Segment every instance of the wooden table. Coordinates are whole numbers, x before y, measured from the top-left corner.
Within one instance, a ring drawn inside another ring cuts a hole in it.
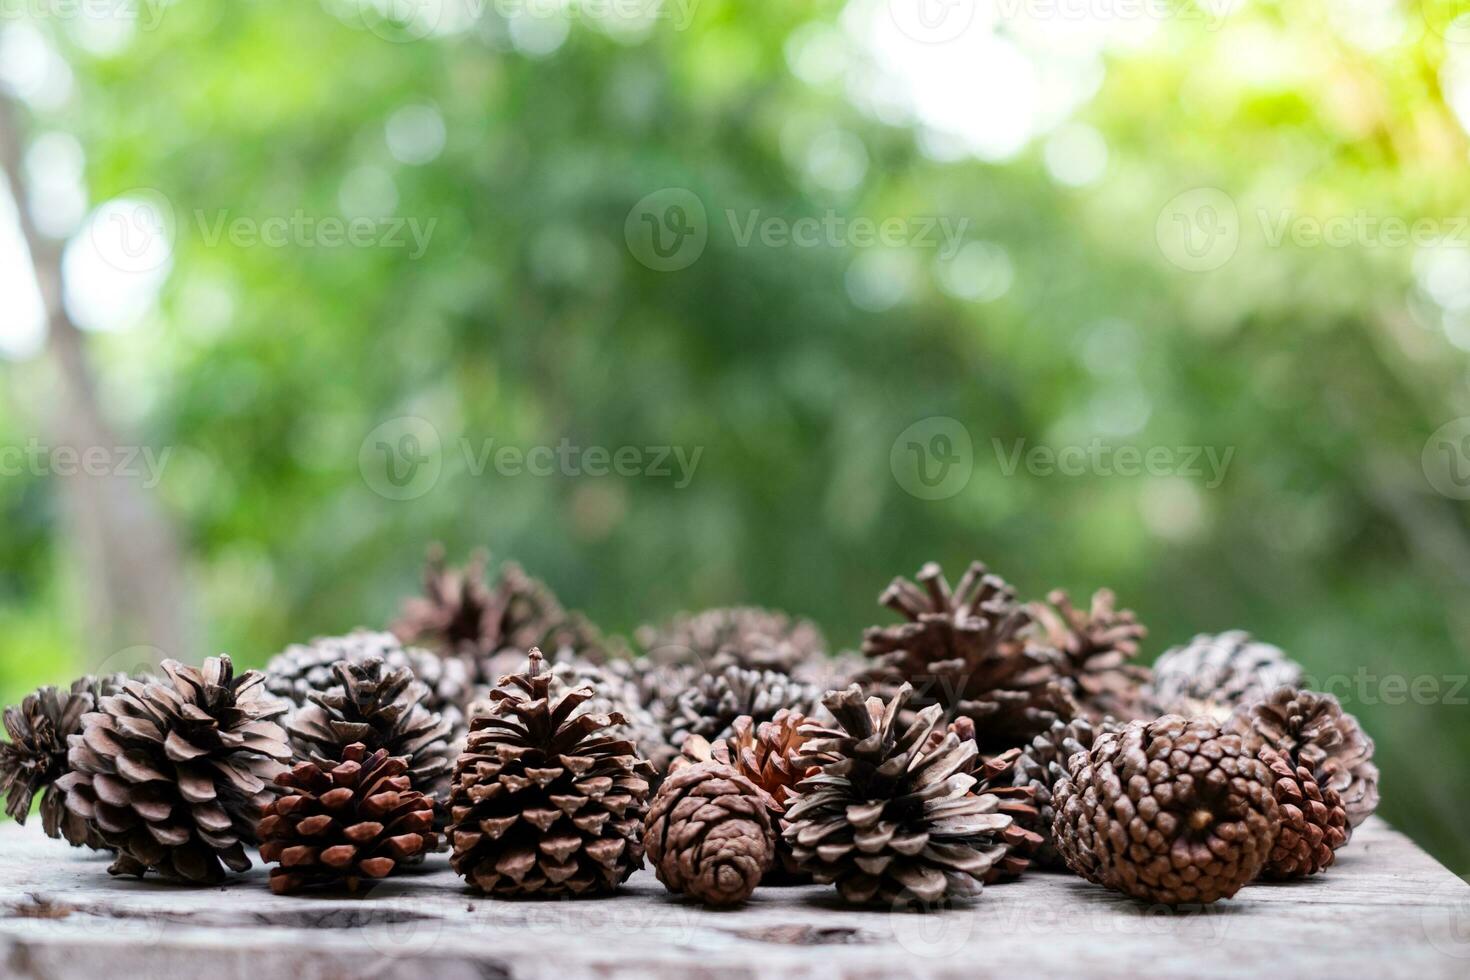
[[[36,827],[0,826],[0,976],[79,980],[130,977],[198,980],[334,978],[630,977],[800,977],[1155,976],[1404,977],[1470,977],[1470,888],[1401,835],[1377,820],[1363,826],[1328,874],[1293,885],[1254,885],[1218,905],[1175,911],[1134,902],[1067,875],[1042,873],[990,888],[966,907],[930,915],[844,909],[830,888],[763,888],[744,909],[715,913],[667,895],[650,872],[640,871],[617,897],[597,900],[510,902],[473,897],[439,854],[417,873],[380,883],[367,901],[343,896],[292,898],[271,895],[260,867],[222,887],[192,888],[109,877],[106,858],[45,839]]]

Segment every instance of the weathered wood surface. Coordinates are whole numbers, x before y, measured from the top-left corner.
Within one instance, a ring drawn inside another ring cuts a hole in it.
[[[762,889],[745,909],[714,913],[668,896],[649,871],[642,871],[618,897],[597,900],[522,902],[491,901],[471,895],[437,855],[418,873],[383,883],[368,897],[277,898],[266,889],[261,867],[223,887],[198,889],[109,877],[106,860],[45,839],[35,827],[0,826],[0,975],[60,980],[132,977],[199,980],[372,977],[441,980],[475,977],[706,977],[1085,976],[1465,977],[1470,975],[1470,887],[1380,821],[1366,824],[1327,875],[1295,885],[1256,885],[1215,906],[1173,911],[1124,899],[1065,874],[1037,874],[1012,884],[993,886],[967,907],[929,915],[845,909],[822,887]]]

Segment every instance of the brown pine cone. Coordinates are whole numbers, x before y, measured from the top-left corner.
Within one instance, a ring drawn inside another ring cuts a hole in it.
[[[676,770],[682,764],[716,761],[729,766],[760,789],[765,796],[773,827],[778,827],[795,786],[807,773],[806,769],[795,764],[793,760],[806,740],[799,730],[808,720],[798,712],[782,709],[772,720],[756,725],[749,716],[742,716],[732,723],[732,735],[712,744],[700,736],[692,735],[685,741],[683,757],[672,764]],[[763,884],[778,885],[806,883],[811,877],[798,867],[787,842],[777,834],[775,845],[775,860],[763,880]]]
[[[35,795],[41,794],[42,831],[51,839],[65,838],[72,846],[107,847],[85,818],[65,808],[65,792],[55,784],[68,770],[68,738],[83,731],[82,716],[95,710],[100,697],[116,693],[128,677],[120,674],[101,678],[85,677],[72,684],[68,692],[48,685],[24,697],[20,705],[5,708],[3,721],[10,741],[0,743],[0,793],[6,794],[6,813],[21,826],[27,822]]]
[[[695,663],[708,671],[718,670],[731,665],[745,669],[770,670],[790,674],[809,659],[823,655],[827,645],[820,629],[809,620],[792,617],[782,611],[755,607],[712,608],[696,614],[681,613],[662,625],[641,627],[637,636],[639,644],[658,660]]]
[[[714,907],[732,906],[746,901],[772,865],[775,852],[775,832],[768,810],[768,796],[753,783],[725,763],[712,761],[684,765],[663,782],[648,811],[643,843],[659,880],[673,893],[686,894]]]
[[[666,701],[654,706],[654,714],[664,727],[671,745],[681,748],[687,736],[698,735],[711,741],[730,737],[735,719],[747,715],[758,723],[773,719],[778,712],[784,709],[806,714],[813,708],[819,692],[787,675],[773,671],[748,670],[731,666],[719,672],[700,676],[691,686],[679,692],[671,702]]]
[[[1063,683],[1090,721],[1098,722],[1107,717],[1130,720],[1147,714],[1142,691],[1152,676],[1148,668],[1132,662],[1139,652],[1139,640],[1148,634],[1130,609],[1117,610],[1113,591],[1101,588],[1093,595],[1089,609],[1077,609],[1064,589],[1050,592],[1047,603],[1033,603],[1030,609],[1040,627],[1040,641],[1060,654],[1059,671]]]
[[[1083,717],[1067,722],[1055,722],[1048,731],[1037,736],[1022,751],[1012,771],[1013,785],[1030,787],[1037,814],[1036,830],[1044,837],[1032,858],[1040,866],[1056,870],[1066,868],[1066,864],[1056,849],[1053,828],[1055,815],[1054,790],[1057,781],[1067,774],[1067,761],[1076,753],[1090,750],[1098,733],[1117,730],[1122,726],[1108,718],[1097,727]]]
[[[438,836],[433,832],[434,802],[410,787],[407,758],[390,756],[382,748],[369,755],[361,742],[345,747],[342,761],[331,765],[304,760],[275,779],[283,794],[266,807],[259,825],[261,860],[281,863],[270,871],[270,888],[278,894],[295,893],[305,888],[342,885],[356,893],[363,879],[382,879],[404,861],[438,849]]]
[[[974,896],[1009,850],[1003,835],[1013,822],[992,794],[974,794],[977,745],[947,732],[932,749],[929,736],[939,723],[942,707],[934,704],[918,712],[914,724],[904,727],[898,720],[913,690],[904,684],[889,704],[876,697],[866,699],[857,685],[828,695],[823,703],[836,720],[832,727],[810,723],[801,730],[807,741],[794,763],[819,769],[798,783],[786,813],[783,832],[799,865],[821,882],[834,882],[842,899],[855,904],[930,904],[952,898]]]
[[[1207,718],[1223,725],[1237,706],[1261,700],[1281,685],[1297,686],[1303,669],[1276,646],[1255,640],[1245,631],[1235,630],[1216,635],[1202,634],[1195,637],[1188,644],[1168,650],[1154,664],[1152,681],[1144,693],[1150,708],[1155,715],[1173,714]]]
[[[505,677],[505,683],[491,693],[487,714],[474,719],[466,748],[456,765],[452,783],[450,836],[453,869],[481,892],[504,897],[586,895],[614,892],[642,863],[641,827],[653,768],[636,754],[632,742],[608,731],[625,722],[620,714],[576,714],[577,708],[594,697],[591,687],[578,687],[557,696],[540,651],[532,648],[526,672]]]
[[[260,810],[274,797],[270,785],[290,756],[285,733],[274,721],[287,707],[266,693],[263,674],[250,670],[236,677],[229,656],[220,656],[195,669],[167,659],[160,665],[168,680],[143,683],[130,680],[117,694],[101,698],[98,710],[82,716],[82,733],[70,736],[69,772],[56,782],[65,791],[67,809],[88,821],[117,856],[109,873],[142,876],[148,871],[196,883],[215,883],[225,879],[225,868],[242,873],[252,865],[244,847],[255,844]]]
[[[1014,589],[979,562],[972,563],[953,591],[937,563],[927,563],[917,574],[918,585],[903,578],[894,579],[879,600],[909,621],[895,626],[870,628],[864,634],[863,651],[871,660],[870,668],[858,680],[882,696],[908,682],[918,691],[904,721],[912,721],[919,706],[940,703],[947,718],[970,717],[974,722],[984,751],[991,753],[1022,745],[1057,721],[1072,718],[1078,708],[1059,680],[1056,652],[1027,646],[1023,635],[1032,622],[1028,609],[1017,601]]]
[[[1232,895],[1258,875],[1270,854],[1280,822],[1270,773],[1238,735],[1223,732],[1208,720],[1166,716],[1152,722],[1133,721],[1119,732],[1099,735],[1090,752],[1072,757],[1069,774],[1055,786],[1056,845],[1070,867],[1082,877],[1142,900],[1166,904],[1209,903]]]
[[[1330,787],[1322,788],[1306,766],[1293,766],[1286,756],[1267,746],[1262,746],[1257,754],[1270,771],[1281,818],[1281,827],[1261,876],[1271,880],[1286,880],[1309,876],[1324,870],[1334,862],[1335,850],[1345,843],[1348,835],[1347,816],[1337,792]]]
[[[1375,811],[1379,798],[1379,772],[1372,760],[1374,744],[1353,715],[1346,713],[1333,695],[1282,686],[1261,701],[1238,707],[1229,725],[1253,745],[1267,745],[1285,754],[1293,766],[1305,766],[1323,788],[1337,792],[1347,813],[1351,831]]]

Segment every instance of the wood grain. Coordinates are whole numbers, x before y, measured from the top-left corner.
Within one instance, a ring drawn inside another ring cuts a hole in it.
[[[1381,821],[1365,824],[1328,874],[1294,885],[1255,885],[1217,906],[1176,910],[1146,906],[1065,875],[1044,873],[989,888],[970,905],[928,915],[845,909],[825,887],[766,888],[742,909],[716,913],[668,896],[649,871],[639,872],[616,898],[575,901],[494,902],[470,894],[438,855],[420,872],[382,883],[368,896],[276,897],[266,889],[261,867],[223,887],[197,888],[110,878],[106,860],[45,839],[35,827],[0,826],[0,971],[4,976],[86,980],[117,977],[202,980],[314,978],[643,977],[880,978],[1064,975],[1114,977],[1448,977],[1470,977],[1470,887]]]

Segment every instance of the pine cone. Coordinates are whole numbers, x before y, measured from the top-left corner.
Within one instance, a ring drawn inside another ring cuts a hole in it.
[[[684,741],[683,758],[696,763],[715,761],[728,766],[755,785],[765,795],[773,826],[778,827],[796,785],[807,773],[807,768],[796,765],[793,760],[806,740],[799,730],[808,720],[800,713],[783,708],[771,720],[757,725],[750,716],[742,716],[733,722],[731,736],[712,743],[694,734]],[[775,841],[775,860],[764,878],[764,884],[794,884],[808,882],[811,877],[798,868],[788,843],[779,834]],[[676,767],[683,760],[675,760]]]
[[[1131,610],[1117,610],[1114,592],[1103,588],[1093,594],[1089,610],[1076,609],[1065,590],[1055,590],[1048,595],[1048,603],[1033,603],[1030,609],[1041,629],[1040,641],[1058,653],[1063,685],[1089,719],[1096,722],[1108,717],[1130,720],[1148,713],[1143,701],[1143,688],[1152,678],[1148,668],[1131,662],[1139,653],[1139,640],[1148,635]]]
[[[690,895],[711,906],[732,906],[746,901],[772,865],[775,852],[775,833],[768,809],[769,796],[727,764],[712,761],[690,764],[669,775],[655,796],[647,816],[643,844],[659,880],[673,893]]]
[[[1017,601],[1013,589],[979,562],[972,563],[953,593],[939,566],[931,561],[916,575],[920,586],[901,578],[894,580],[879,599],[909,621],[896,626],[871,628],[865,632],[863,651],[874,663],[861,680],[882,694],[907,681],[920,689],[914,704],[941,703],[948,718],[967,717],[974,719],[984,751],[995,752],[1022,745],[1060,719],[1070,719],[1078,709],[1059,681],[1054,652],[1027,648],[1022,635],[1031,622],[1029,611]]]
[[[432,797],[442,797],[447,790],[451,762],[450,724],[422,704],[428,692],[407,667],[390,668],[381,658],[371,657],[359,663],[340,661],[331,667],[336,683],[325,691],[308,692],[308,701],[285,724],[297,758],[314,760],[326,768],[343,759],[343,751],[353,743],[362,742],[369,751],[386,750],[390,756],[408,758],[411,788]]]
[[[612,893],[642,864],[641,823],[645,812],[652,766],[635,755],[632,743],[607,731],[625,720],[619,715],[575,714],[577,708],[595,695],[585,686],[555,697],[552,692],[553,679],[538,649],[531,650],[527,672],[508,677],[504,685],[492,692],[490,713],[473,721],[468,745],[455,767],[451,800],[452,867],[472,885],[485,893],[502,896]]]
[[[1167,650],[1154,665],[1152,686],[1145,695],[1154,713],[1203,717],[1224,724],[1236,706],[1260,700],[1281,685],[1297,686],[1301,677],[1301,667],[1289,659],[1279,647],[1253,640],[1249,633],[1237,630],[1216,635],[1200,634],[1187,645]]]
[[[1324,791],[1331,789],[1339,795],[1351,828],[1356,827],[1375,811],[1379,798],[1379,772],[1372,760],[1374,745],[1353,715],[1344,712],[1334,695],[1281,687],[1259,702],[1239,706],[1228,724],[1254,746],[1266,745],[1286,755],[1291,766],[1305,766]]]
[[[1070,867],[1082,877],[1142,900],[1166,904],[1209,903],[1232,895],[1258,875],[1270,854],[1280,822],[1271,774],[1238,735],[1223,732],[1209,720],[1166,716],[1152,722],[1134,721],[1118,732],[1098,735],[1090,752],[1074,756],[1054,792],[1056,845]]]
[[[266,807],[259,825],[261,860],[281,863],[270,871],[270,888],[278,894],[295,893],[305,888],[342,885],[356,893],[363,879],[383,879],[402,863],[438,849],[433,801],[411,788],[407,760],[380,749],[369,755],[363,743],[353,743],[342,750],[342,761],[334,763],[302,761],[275,779],[283,793]]]
[[[35,794],[42,794],[41,811],[43,832],[52,839],[66,839],[70,844],[101,849],[106,846],[83,817],[66,809],[64,792],[55,784],[68,770],[68,737],[81,732],[83,715],[96,709],[99,697],[115,693],[128,678],[121,674],[103,678],[85,677],[72,684],[69,692],[48,685],[24,697],[20,705],[4,709],[4,725],[11,741],[0,743],[0,793],[6,794],[6,813],[20,825],[27,823]]]
[[[1122,726],[1110,719],[1096,726],[1083,717],[1067,722],[1055,722],[1048,731],[1037,736],[1020,754],[1012,771],[1012,785],[1031,788],[1033,801],[1038,813],[1036,829],[1044,839],[1032,857],[1039,866],[1054,869],[1063,869],[1067,866],[1056,848],[1053,830],[1055,814],[1053,793],[1057,781],[1067,774],[1068,759],[1077,753],[1090,751],[1097,733],[1117,731]]]
[[[457,733],[465,727],[463,712],[473,694],[471,669],[465,660],[457,656],[443,656],[421,648],[404,646],[392,633],[358,630],[344,636],[316,638],[306,645],[293,645],[271,659],[266,665],[267,685],[272,694],[289,700],[298,706],[306,704],[310,692],[323,692],[340,683],[331,668],[338,660],[361,664],[371,659],[382,659],[389,669],[408,668],[427,691],[422,703],[427,710],[441,714]]]
[[[625,719],[623,724],[614,726],[611,733],[634,741],[639,756],[649,760],[658,772],[662,771],[678,752],[668,743],[663,730],[650,711],[642,705],[631,663],[625,660],[612,660],[601,666],[561,655],[550,669],[554,678],[553,697],[573,689],[590,686],[595,697],[578,707],[578,714],[619,714]]]
[[[978,780],[973,791],[976,795],[991,795],[999,801],[998,811],[1012,817],[1012,824],[1000,833],[1008,848],[1005,857],[994,865],[985,879],[986,884],[1018,878],[1031,864],[1047,840],[1041,831],[1041,820],[1034,787],[1017,781],[1016,772],[1023,750],[1015,748],[988,758],[978,756],[968,772]],[[929,737],[928,752],[939,748],[946,733],[952,733],[962,742],[976,742],[976,729],[971,718],[958,718],[943,731],[936,729]]]
[[[229,656],[221,656],[196,669],[169,659],[161,663],[166,681],[126,683],[118,694],[100,698],[99,710],[82,715],[82,733],[70,735],[69,772],[55,783],[66,793],[66,809],[87,821],[106,844],[119,852],[110,873],[142,876],[147,870],[197,883],[215,883],[225,878],[225,868],[239,872],[251,867],[244,847],[256,844],[256,826],[262,807],[273,798],[269,785],[290,755],[285,732],[274,721],[287,707],[267,694],[262,673],[252,670],[235,677]]]
[[[823,703],[836,719],[834,728],[809,723],[801,732],[808,740],[794,761],[797,766],[818,766],[821,770],[800,781],[786,812],[784,835],[799,865],[821,882],[834,882],[845,901],[861,904],[929,903],[977,894],[987,876],[1008,855],[1004,835],[1012,823],[995,796],[972,793],[977,778],[968,774],[978,753],[977,745],[948,732],[933,750],[926,747],[943,711],[937,704],[919,711],[912,726],[901,726],[897,720],[913,693],[905,684],[887,706],[877,697],[866,699],[856,685],[844,691],[829,693]]]
[[[680,746],[689,735],[698,735],[710,741],[729,737],[733,732],[733,722],[741,716],[749,716],[757,723],[772,720],[782,708],[808,714],[816,701],[817,691],[785,675],[774,671],[747,670],[731,666],[717,673],[700,676],[693,686],[680,692],[671,704],[666,702],[655,707],[655,717],[661,720],[671,745]]]
[[[695,663],[709,672],[733,665],[744,669],[771,670],[789,674],[811,658],[824,656],[825,640],[819,628],[807,619],[794,619],[784,612],[756,607],[712,608],[696,614],[682,613],[658,627],[646,626],[640,629],[637,637],[641,646],[665,660],[674,659]]]
[[[1334,862],[1335,850],[1345,844],[1348,836],[1347,816],[1336,790],[1321,787],[1306,766],[1293,766],[1285,755],[1267,746],[1262,746],[1257,755],[1268,768],[1274,781],[1274,792],[1281,818],[1281,826],[1262,875],[1269,880],[1288,880],[1308,876],[1324,870]]]

